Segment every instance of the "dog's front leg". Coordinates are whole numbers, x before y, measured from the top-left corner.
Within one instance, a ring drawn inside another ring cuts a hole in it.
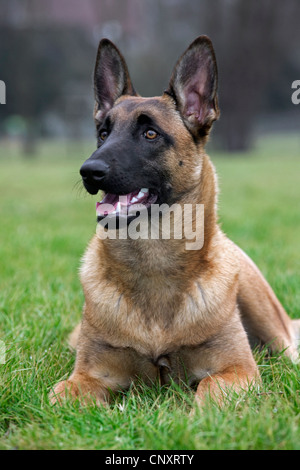
[[[93,341],[88,341],[78,346],[75,368],[69,379],[58,383],[54,388],[50,395],[50,400],[53,404],[57,402],[61,404],[64,399],[74,399],[78,398],[80,402],[84,404],[94,402],[98,405],[108,403],[111,393],[128,388],[134,376],[134,361],[133,364],[129,353],[120,349],[114,348],[105,344],[100,339],[99,342]]]
[[[255,370],[248,370],[241,365],[233,365],[223,371],[206,377],[199,383],[196,394],[196,403],[201,406],[203,405],[208,397],[213,399],[219,406],[223,406],[226,402],[230,400],[234,392],[239,393],[248,389],[252,385],[259,380],[258,375]]]
[[[61,405],[65,400],[78,398],[82,404],[95,403],[98,405],[107,403],[109,398],[109,391],[105,383],[98,379],[92,377],[88,374],[82,371],[75,371],[68,380],[59,382],[53,389],[50,394],[50,401],[53,405],[57,403]]]
[[[146,380],[155,380],[158,371],[151,361],[147,360],[133,349],[125,347],[114,347],[106,342],[98,335],[96,331],[89,327],[86,322],[83,322],[78,340],[75,368],[69,379],[58,383],[53,389],[50,395],[50,399],[51,403],[62,403],[64,399],[74,399],[78,398],[83,404],[93,402],[100,404],[108,403],[112,392],[128,389],[133,380],[138,376]]]
[[[61,404],[64,399],[74,399],[78,398],[80,402],[84,404],[94,402],[98,405],[108,403],[110,398],[111,392],[115,392],[129,387],[134,375],[134,364],[132,364],[128,355],[119,349],[112,348],[105,346],[100,344],[96,346],[89,344],[81,345],[77,352],[75,368],[69,379],[58,383],[54,388],[50,395],[50,400],[53,404],[57,402]],[[93,352],[90,351],[93,347]]]
[[[196,401],[198,405],[203,405],[209,396],[220,405],[224,405],[232,395],[232,392],[240,393],[244,390],[248,390],[252,386],[260,382],[259,372],[256,364],[245,332],[238,314],[237,308],[234,313],[215,335],[195,348],[189,350],[183,351],[183,360],[186,365],[191,382],[200,378],[200,382],[197,388],[196,395]]]

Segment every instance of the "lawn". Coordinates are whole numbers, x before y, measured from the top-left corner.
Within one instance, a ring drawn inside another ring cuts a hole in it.
[[[300,449],[299,415],[300,405],[300,366],[293,365],[281,355],[267,359],[261,353],[255,352],[262,376],[261,392],[252,391],[243,396],[236,397],[222,410],[210,402],[205,410],[190,417],[193,393],[185,387],[151,388],[138,384],[126,393],[115,398],[111,406],[105,409],[66,403],[61,408],[51,406],[47,400],[50,387],[70,374],[74,363],[74,355],[68,347],[67,337],[80,318],[83,296],[78,278],[78,267],[87,242],[95,231],[95,197],[87,195],[81,188],[78,171],[80,165],[93,149],[93,144],[41,143],[36,158],[23,159],[13,144],[0,144],[1,221],[0,242],[0,339],[6,346],[5,363],[0,365],[0,449],[283,449]],[[220,219],[224,231],[254,259],[269,281],[292,318],[300,317],[300,139],[294,136],[276,137],[269,136],[261,140],[250,154],[229,156],[210,152],[218,171],[220,186]]]

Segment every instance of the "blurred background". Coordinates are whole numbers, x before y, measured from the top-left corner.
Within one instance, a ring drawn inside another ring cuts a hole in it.
[[[125,57],[136,89],[143,96],[160,95],[166,87],[175,61],[194,38],[201,34],[209,34],[215,47],[219,70],[219,94],[222,119],[215,125],[213,145],[226,152],[245,152],[254,147],[257,137],[269,133],[299,133],[300,107],[291,103],[292,82],[300,78],[300,1],[262,0],[258,1],[242,0],[11,0],[0,0],[0,79],[6,83],[6,104],[0,106],[0,145],[17,144],[24,157],[38,157],[37,145],[41,140],[64,139],[77,144],[95,137],[92,117],[93,101],[92,76],[98,41],[105,36],[117,44]]]

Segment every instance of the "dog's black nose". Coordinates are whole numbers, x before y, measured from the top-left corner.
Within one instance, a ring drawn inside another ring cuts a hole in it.
[[[80,173],[84,182],[89,185],[96,186],[103,180],[108,173],[110,168],[108,164],[101,160],[94,159],[96,160],[88,160],[84,163],[80,169]]]

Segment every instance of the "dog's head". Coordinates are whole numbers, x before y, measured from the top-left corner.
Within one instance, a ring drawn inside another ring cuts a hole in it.
[[[140,204],[147,208],[152,204],[172,204],[178,201],[199,182],[201,171],[201,152],[212,124],[219,116],[217,93],[217,69],[215,55],[210,38],[201,35],[189,47],[180,58],[174,68],[167,90],[160,97],[146,98],[140,97],[134,90],[124,58],[116,47],[108,39],[103,39],[99,45],[94,75],[95,103],[94,117],[96,126],[98,148],[82,166],[80,170],[84,186],[89,193],[96,194],[100,189],[105,195],[103,201],[98,204],[98,219],[107,214],[101,207],[110,203],[114,215],[118,216],[120,212],[120,195],[123,195],[122,204],[128,207]]]

